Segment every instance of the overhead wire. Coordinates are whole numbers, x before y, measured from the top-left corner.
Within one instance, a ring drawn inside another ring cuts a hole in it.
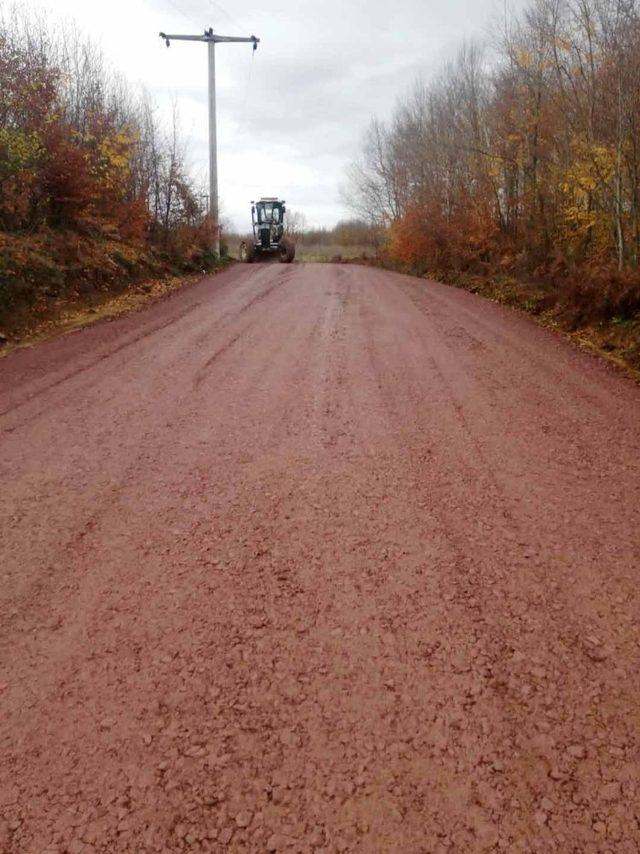
[[[229,14],[223,6],[216,0],[206,0],[207,4],[216,11],[227,19],[234,29],[241,30],[245,29],[242,23]],[[174,0],[167,0],[172,9],[186,21],[192,25],[199,27],[202,25],[202,21],[196,21],[196,15],[191,5],[191,10],[188,15],[180,7]]]
[[[240,33],[250,32],[244,23],[240,22],[226,11],[226,10],[218,0],[207,0],[208,4],[215,10],[224,16],[231,25],[235,29]],[[248,74],[244,89],[244,94],[242,100],[242,113],[245,113],[251,90],[255,57],[255,45],[252,51]]]
[[[216,10],[224,16],[231,24],[235,29],[241,30],[245,29],[242,23],[240,23],[228,13],[222,5],[214,0],[208,0],[208,1],[212,8]]]
[[[169,0],[169,4],[175,11],[179,15],[192,26],[194,23],[194,19],[187,16],[179,6],[173,0]]]

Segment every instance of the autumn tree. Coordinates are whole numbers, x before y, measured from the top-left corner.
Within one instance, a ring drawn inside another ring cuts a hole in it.
[[[544,275],[580,268],[634,272],[640,255],[640,16],[637,0],[532,0],[521,13],[505,20],[494,44],[483,50],[467,43],[431,82],[412,87],[388,122],[372,121],[359,157],[349,171],[346,198],[355,213],[386,225],[389,256],[402,263],[429,269],[511,268]]]
[[[75,229],[85,233],[117,233],[125,239],[145,240],[156,235],[163,242],[171,229],[185,226],[196,227],[203,218],[203,209],[185,167],[185,154],[175,115],[173,125],[168,132],[159,123],[149,97],[133,93],[122,78],[109,69],[96,45],[67,26],[54,38],[50,29],[15,6],[0,19],[0,228],[7,230],[46,227]]]

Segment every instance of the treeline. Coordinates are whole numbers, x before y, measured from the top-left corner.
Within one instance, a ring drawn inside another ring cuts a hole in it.
[[[341,220],[333,228],[319,227],[308,227],[304,219],[294,213],[293,220],[288,226],[289,231],[298,243],[317,246],[335,246],[348,248],[359,247],[366,247],[375,248],[381,245],[384,235],[384,230],[380,225],[360,219]]]
[[[546,280],[572,301],[603,315],[628,315],[640,309],[638,266],[640,256],[640,18],[637,0],[534,0],[523,13],[504,22],[503,33],[489,50],[467,44],[433,82],[417,86],[399,105],[390,123],[372,122],[359,161],[351,168],[346,196],[360,216],[388,228],[387,254],[392,261],[422,271],[480,273],[499,270]]]
[[[0,18],[0,313],[79,287],[116,285],[139,271],[160,270],[169,263],[202,265],[211,230],[204,214],[202,198],[189,179],[177,127],[165,131],[158,122],[152,102],[143,94],[136,94],[105,63],[98,49],[71,29],[54,36],[55,29],[14,8]]]

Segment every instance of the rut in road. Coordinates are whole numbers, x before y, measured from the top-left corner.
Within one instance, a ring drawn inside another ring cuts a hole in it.
[[[640,846],[638,567],[640,563],[640,392],[611,369],[509,311],[441,285],[356,266],[301,265],[239,267],[193,286],[138,314],[14,354],[0,363],[1,460],[0,645],[0,850],[10,852],[218,851],[431,852],[636,852]]]

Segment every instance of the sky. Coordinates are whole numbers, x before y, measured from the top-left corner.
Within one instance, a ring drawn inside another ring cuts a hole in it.
[[[330,227],[350,214],[339,193],[348,164],[357,157],[364,132],[374,116],[387,120],[399,98],[421,80],[429,80],[466,39],[488,40],[504,12],[504,0],[296,0],[128,0],[30,0],[33,7],[46,9],[52,21],[72,20],[101,46],[112,65],[134,86],[144,86],[154,97],[161,119],[169,123],[174,101],[187,145],[190,170],[205,186],[208,172],[207,49],[205,44],[173,42],[168,50],[158,32],[199,34],[209,27],[221,35],[255,35],[262,40],[255,55],[249,44],[222,44],[216,48],[219,195],[222,213],[231,229],[245,231],[250,223],[250,201],[264,194],[286,199],[289,209],[303,213],[309,225]]]

